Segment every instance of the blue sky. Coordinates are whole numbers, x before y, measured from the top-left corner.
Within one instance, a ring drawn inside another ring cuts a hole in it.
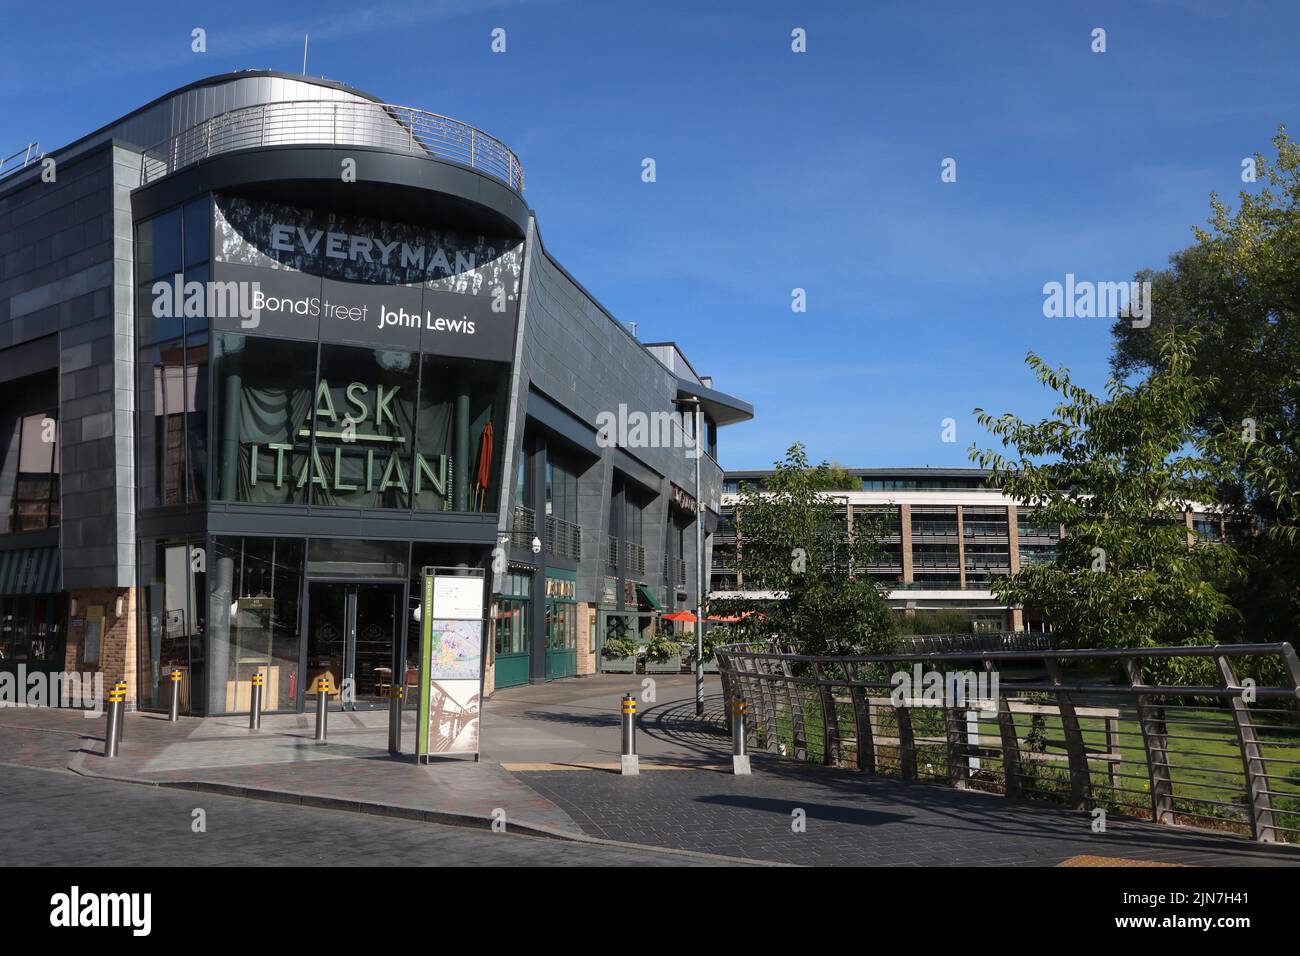
[[[347,82],[387,100],[455,116],[501,137],[520,157],[546,246],[621,321],[638,323],[643,341],[675,339],[716,386],[754,402],[756,420],[721,432],[721,458],[726,467],[766,467],[797,439],[813,456],[857,466],[966,465],[970,442],[986,443],[971,414],[974,406],[1040,417],[1052,403],[1022,364],[1027,349],[1070,367],[1081,383],[1098,390],[1107,376],[1108,320],[1044,318],[1042,286],[1069,273],[1097,281],[1126,281],[1138,268],[1160,267],[1208,215],[1208,194],[1237,195],[1242,157],[1264,151],[1279,123],[1298,129],[1300,3],[1199,0],[1125,0],[1121,2],[719,3],[523,0],[178,4],[20,3],[0,0],[0,155],[35,139],[54,148],[175,87],[207,75],[245,67],[300,71],[303,33],[312,34],[308,72]],[[208,53],[190,52],[192,28],[206,29]],[[807,289],[807,313],[790,312],[794,287]],[[789,49],[794,27],[807,30],[807,54]],[[506,29],[507,53],[491,53],[490,32]],[[1091,30],[1105,28],[1107,52],[1091,53]],[[640,180],[644,157],[657,161],[657,183]],[[939,181],[946,156],[957,161],[957,182]],[[957,420],[957,442],[941,441],[941,421]]]

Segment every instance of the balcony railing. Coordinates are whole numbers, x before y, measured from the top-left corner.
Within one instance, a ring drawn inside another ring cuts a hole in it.
[[[673,576],[671,580],[674,585],[681,586],[687,584],[687,562],[683,559],[673,559],[670,563]]]
[[[145,184],[215,155],[250,148],[304,144],[350,145],[385,149],[454,161],[497,178],[520,194],[525,186],[522,168],[515,154],[503,142],[461,121],[414,108],[360,101],[295,100],[255,105],[225,112],[205,120],[149,148],[144,153],[141,183]]]
[[[549,554],[574,560],[581,560],[581,526],[547,514],[545,521],[546,547]]]
[[[513,510],[510,531],[510,542],[513,547],[525,549],[530,549],[532,540],[535,534],[535,512],[529,508],[516,505]]]
[[[626,542],[625,574],[629,577],[643,578],[646,573],[646,553],[644,547],[633,542]]]

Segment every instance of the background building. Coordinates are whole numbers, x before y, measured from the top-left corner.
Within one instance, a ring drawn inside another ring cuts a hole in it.
[[[1064,530],[1059,526],[1044,526],[1035,520],[1032,510],[987,484],[991,472],[976,468],[846,469],[847,474],[860,481],[861,489],[826,492],[839,503],[842,519],[851,527],[855,519],[883,520],[885,532],[879,559],[856,572],[872,575],[888,586],[888,604],[901,612],[921,618],[915,625],[923,633],[925,612],[957,612],[967,617],[973,631],[1044,630],[1033,609],[1012,608],[997,601],[989,586],[994,578],[1017,573],[1022,567],[1051,558]],[[714,597],[746,593],[743,575],[736,570],[736,551],[743,546],[743,515],[737,519],[736,504],[741,484],[758,489],[771,470],[727,471],[722,498],[722,521],[714,540],[711,588]],[[1223,515],[1200,507],[1185,512],[1189,533],[1223,538]]]
[[[694,603],[695,520],[716,527],[721,486],[716,427],[752,416],[750,406],[713,389],[672,344],[644,347],[548,254],[523,195],[523,167],[505,144],[461,122],[379,100],[338,83],[259,70],[210,77],[168,94],[64,148],[0,177],[0,668],[94,670],[127,681],[132,704],[165,707],[173,669],[181,671],[183,711],[212,714],[245,709],[249,676],[264,673],[270,710],[302,710],[318,674],[355,679],[356,706],[383,706],[391,689],[412,687],[418,571],[426,565],[491,568],[491,617],[486,688],[592,671],[605,628],[643,625],[666,607]],[[681,411],[698,405],[707,424],[699,490],[683,446],[608,447],[597,440],[600,413]]]

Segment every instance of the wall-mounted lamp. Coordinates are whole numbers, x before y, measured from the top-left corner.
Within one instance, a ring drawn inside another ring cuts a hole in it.
[[[121,618],[125,611],[125,595],[118,595],[115,602],[115,617]]]
[[[69,608],[69,617],[76,617],[78,608],[78,600],[74,597],[70,599]]]
[[[418,624],[421,622],[422,614],[422,604],[415,606],[412,612],[412,616],[415,623]]]

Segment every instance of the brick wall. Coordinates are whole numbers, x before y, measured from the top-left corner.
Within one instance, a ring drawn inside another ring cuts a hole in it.
[[[126,681],[128,709],[134,709],[137,698],[138,670],[137,657],[135,589],[77,589],[69,592],[70,601],[76,601],[76,614],[70,612],[64,671],[99,671],[103,673],[106,692],[119,680]],[[103,628],[98,665],[87,665],[84,660],[85,622],[91,609],[97,607],[103,610]],[[122,614],[117,614],[118,597],[122,597]]]

